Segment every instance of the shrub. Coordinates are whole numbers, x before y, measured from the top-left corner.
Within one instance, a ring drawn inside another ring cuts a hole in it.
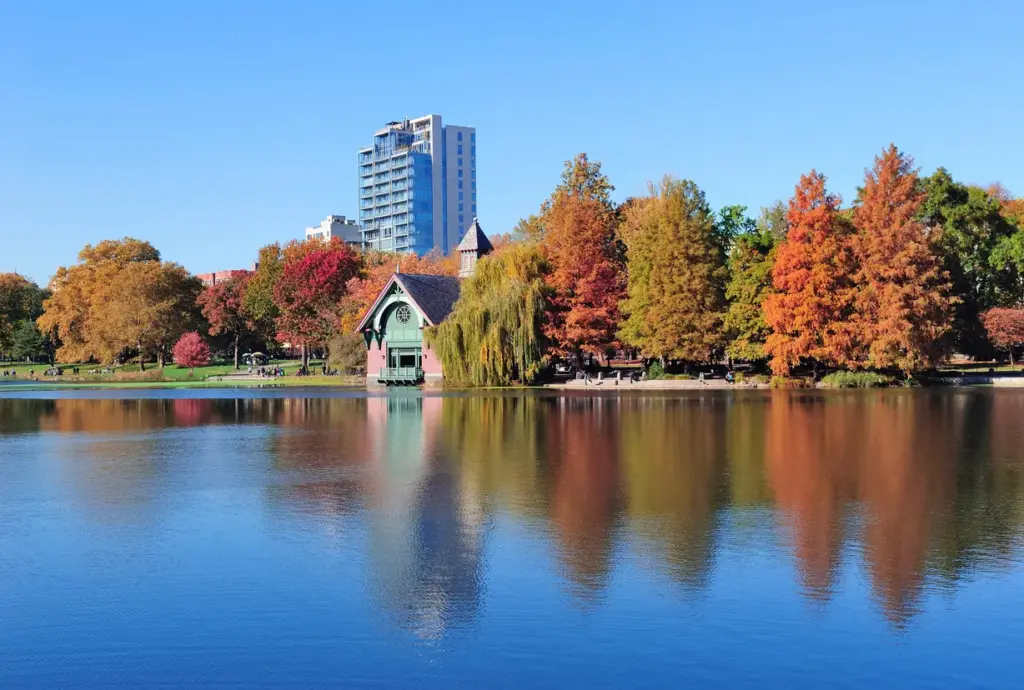
[[[780,376],[772,376],[770,383],[770,387],[774,389],[797,389],[810,387],[811,385],[806,379]]]
[[[361,333],[336,333],[332,338],[329,344],[329,364],[338,366],[343,373],[362,372],[367,366],[367,349]]]
[[[143,372],[137,371],[127,371],[129,370],[118,371],[110,375],[102,375],[96,378],[102,381],[127,381],[138,382],[159,381],[163,381],[163,373],[160,369],[154,368]]]
[[[211,357],[210,349],[198,332],[188,332],[183,334],[174,346],[172,352],[177,366],[190,369],[189,377],[193,375],[195,367],[201,367],[209,364]]]
[[[852,372],[848,371],[837,371],[824,376],[820,383],[821,387],[830,388],[870,388],[887,387],[893,385],[893,378],[875,372],[865,371]]]
[[[667,375],[663,366],[659,361],[655,361],[647,368],[647,377],[651,380],[656,380],[665,379]]]

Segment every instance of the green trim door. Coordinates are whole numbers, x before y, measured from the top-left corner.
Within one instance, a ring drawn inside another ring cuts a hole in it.
[[[388,368],[421,368],[422,360],[422,347],[406,347],[388,347]]]

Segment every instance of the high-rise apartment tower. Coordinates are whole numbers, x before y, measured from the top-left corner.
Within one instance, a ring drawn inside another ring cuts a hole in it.
[[[436,247],[448,254],[457,246],[477,215],[476,138],[475,128],[442,124],[441,115],[429,115],[414,119],[391,122],[374,134],[373,145],[358,152],[359,207],[364,247],[389,251],[412,251],[422,255]]]

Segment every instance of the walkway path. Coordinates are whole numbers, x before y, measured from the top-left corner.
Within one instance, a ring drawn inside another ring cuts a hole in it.
[[[768,384],[746,383],[739,383],[733,384],[721,379],[707,379],[703,382],[696,379],[684,379],[650,380],[632,383],[627,379],[621,380],[616,386],[616,378],[607,378],[600,382],[596,378],[591,380],[589,384],[577,379],[571,380],[564,383],[548,384],[548,388],[571,389],[602,389],[606,388],[626,390],[692,390],[721,389],[726,390],[768,388]]]

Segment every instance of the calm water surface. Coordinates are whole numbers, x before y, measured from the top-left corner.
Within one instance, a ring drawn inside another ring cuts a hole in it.
[[[580,395],[450,395],[207,391],[0,393],[0,688],[233,686],[238,687],[828,687],[1022,687],[1024,672],[1024,391],[961,390],[834,393],[759,392],[599,397]]]

